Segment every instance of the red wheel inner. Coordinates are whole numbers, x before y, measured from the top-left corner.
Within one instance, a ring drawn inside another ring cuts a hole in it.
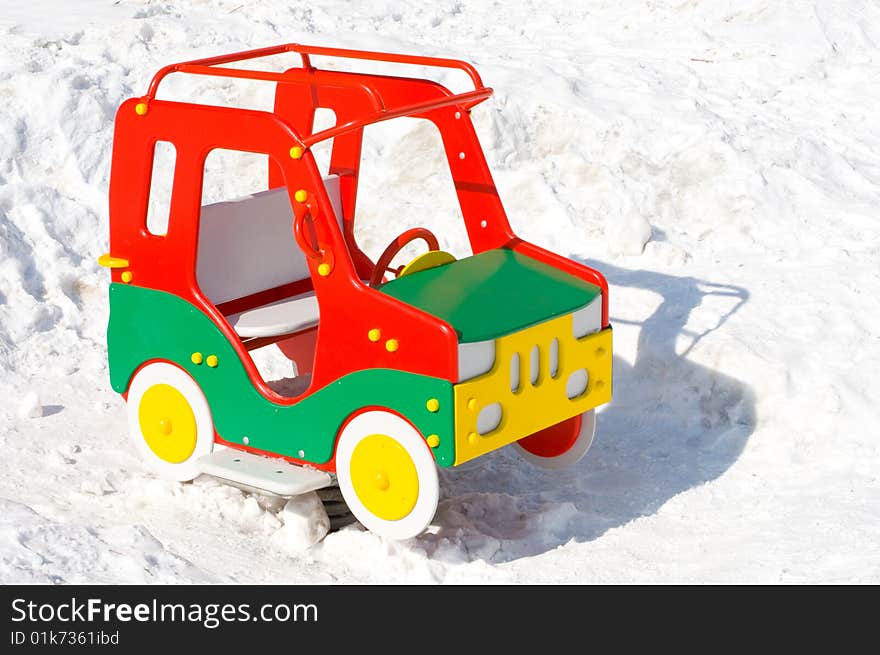
[[[551,426],[522,439],[517,442],[528,452],[536,456],[549,458],[559,456],[570,450],[577,440],[581,428],[582,416],[581,414]]]

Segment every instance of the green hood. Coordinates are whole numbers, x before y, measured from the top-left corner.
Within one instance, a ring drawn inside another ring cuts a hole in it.
[[[461,343],[494,339],[586,306],[602,292],[598,287],[529,257],[501,247],[441,266],[405,276],[386,283],[379,289],[389,295],[446,321],[457,331]]]

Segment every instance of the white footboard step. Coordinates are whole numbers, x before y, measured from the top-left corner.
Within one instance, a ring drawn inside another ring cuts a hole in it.
[[[263,490],[279,496],[294,496],[317,490],[332,484],[332,476],[325,472],[292,464],[284,460],[266,457],[230,448],[219,449],[201,458],[198,463],[202,473],[257,490]]]

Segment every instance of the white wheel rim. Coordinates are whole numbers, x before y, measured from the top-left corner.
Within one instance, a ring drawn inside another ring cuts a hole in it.
[[[595,410],[590,410],[581,415],[581,426],[577,438],[569,450],[555,457],[545,457],[529,452],[518,443],[514,444],[516,450],[523,459],[536,466],[547,469],[556,470],[572,466],[581,460],[586,454],[590,448],[595,434],[596,426]]]
[[[436,512],[439,499],[439,481],[435,461],[422,436],[410,423],[398,416],[386,411],[375,410],[359,414],[344,427],[338,441],[336,456],[337,478],[343,497],[354,515],[367,529],[381,536],[394,539],[407,539],[420,534],[431,522]],[[418,497],[414,507],[405,517],[394,521],[383,519],[375,515],[362,503],[353,486],[350,473],[352,455],[359,442],[366,437],[375,434],[387,435],[397,441],[407,452],[416,468],[419,486]]]
[[[212,451],[214,439],[213,424],[209,406],[203,392],[191,377],[181,369],[164,361],[149,364],[137,372],[130,386],[127,399],[127,411],[130,436],[141,456],[155,471],[165,478],[180,481],[192,480],[200,474],[196,460]],[[165,384],[171,386],[183,395],[192,410],[195,419],[197,435],[195,447],[192,454],[185,460],[179,463],[168,462],[158,457],[149,446],[141,428],[138,414],[141,399],[146,391],[157,384]]]

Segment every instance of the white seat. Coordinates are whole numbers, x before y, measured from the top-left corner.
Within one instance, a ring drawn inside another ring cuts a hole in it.
[[[306,258],[293,236],[293,214],[287,189],[281,187],[233,200],[206,205],[201,208],[197,263],[197,279],[202,292],[216,305],[308,278],[310,274]],[[313,292],[293,297],[228,316],[228,321],[239,336],[244,338],[277,336],[315,327],[319,322],[318,304]],[[341,201],[338,175],[329,175],[323,179],[337,222],[341,223]]]
[[[318,303],[313,291],[296,297],[286,299],[228,316],[227,320],[239,336],[244,338],[255,337],[269,337],[292,333],[317,326],[319,319]]]

